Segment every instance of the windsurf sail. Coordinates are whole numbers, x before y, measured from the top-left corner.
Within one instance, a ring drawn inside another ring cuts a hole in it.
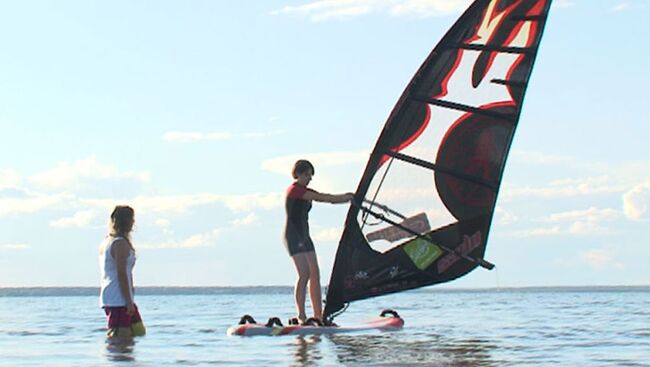
[[[480,266],[490,269],[494,266],[483,258],[502,175],[552,0],[477,0],[472,3],[433,50],[411,80],[390,115],[372,152],[355,194],[356,204],[350,207],[338,248],[326,298],[325,317],[331,320],[348,302],[454,280]]]

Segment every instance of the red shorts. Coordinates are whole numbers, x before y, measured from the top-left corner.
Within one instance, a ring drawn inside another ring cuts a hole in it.
[[[134,305],[134,311],[132,315],[127,314],[127,309],[125,306],[119,307],[104,307],[107,318],[109,336],[117,336],[119,328],[131,328],[133,336],[144,335],[144,326],[140,315],[137,306]]]

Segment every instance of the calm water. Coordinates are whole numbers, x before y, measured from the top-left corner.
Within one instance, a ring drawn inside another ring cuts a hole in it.
[[[226,337],[225,330],[247,312],[261,320],[273,315],[288,318],[292,305],[290,288],[211,288],[207,289],[141,289],[136,298],[149,333],[130,344],[112,345],[104,338],[104,314],[97,306],[96,291],[91,289],[0,290],[0,366],[175,366],[242,365],[393,366],[650,366],[650,288],[521,289],[481,291],[419,290],[355,303],[335,321],[343,324],[374,317],[386,306],[398,310],[407,323],[402,331],[384,333],[380,332],[314,337]]]

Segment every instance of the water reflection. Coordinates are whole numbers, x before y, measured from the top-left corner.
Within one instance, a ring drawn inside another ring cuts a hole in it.
[[[315,335],[310,336],[297,336],[294,340],[295,345],[294,360],[293,366],[305,366],[318,363],[322,358],[320,349],[318,345],[321,341],[321,336]]]
[[[339,363],[344,364],[379,364],[406,366],[410,365],[453,366],[497,366],[501,364],[494,360],[490,353],[498,347],[488,341],[472,339],[464,340],[449,340],[437,335],[408,336],[409,340],[403,340],[404,336],[399,333],[388,333],[375,335],[332,335],[328,338],[333,342]]]
[[[134,349],[135,341],[133,337],[112,337],[110,338],[106,338],[106,356],[109,361],[117,362],[130,361],[128,362],[135,361],[133,354]]]

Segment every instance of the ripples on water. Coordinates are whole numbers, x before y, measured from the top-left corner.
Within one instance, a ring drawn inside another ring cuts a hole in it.
[[[225,330],[247,312],[261,320],[274,316],[290,317],[292,298],[290,288],[240,288],[231,290],[185,290],[158,292],[142,292],[136,297],[148,331],[148,336],[132,340],[107,340],[104,336],[104,318],[94,295],[61,296],[63,290],[17,295],[0,292],[0,366],[104,366],[108,365],[171,366],[234,365],[403,366],[650,366],[650,288],[564,289],[529,289],[493,291],[459,291],[429,290],[408,292],[354,303],[337,321],[341,325],[376,316],[384,308],[396,308],[406,320],[405,329],[398,332],[299,337],[266,337],[246,338],[225,336]]]

